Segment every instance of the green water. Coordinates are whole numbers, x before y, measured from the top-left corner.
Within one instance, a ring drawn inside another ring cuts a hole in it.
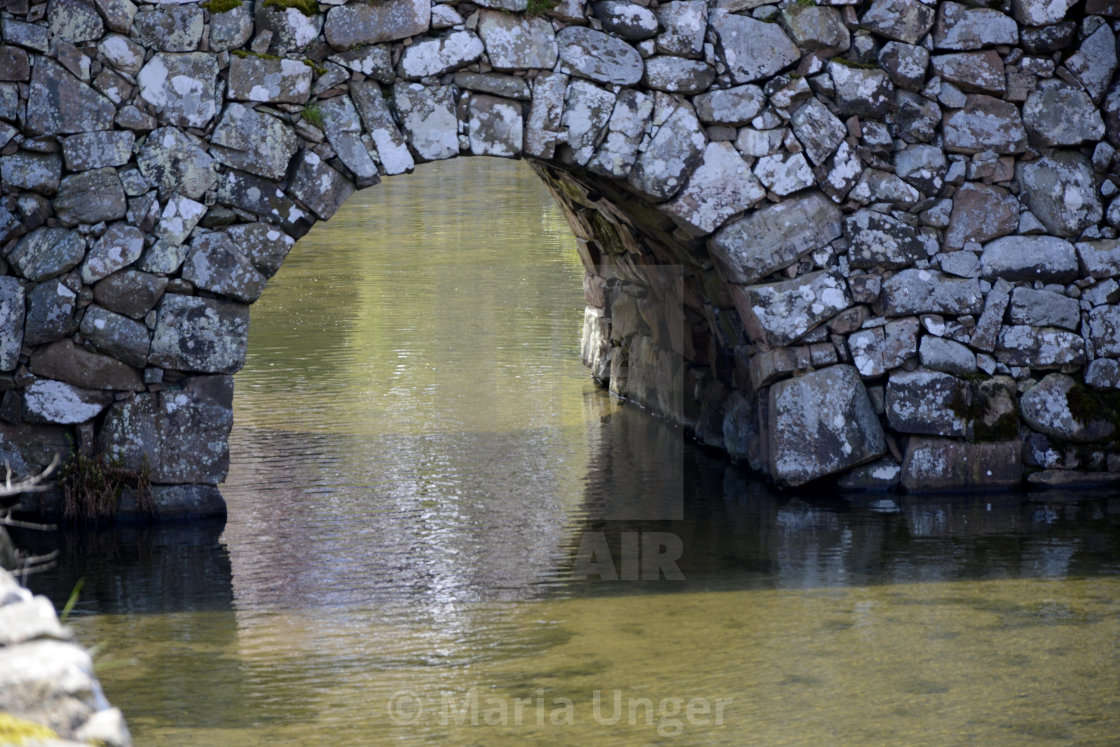
[[[110,701],[124,710],[138,745],[373,744],[1111,744],[1120,732],[1120,498],[999,495],[917,500],[773,494],[715,457],[689,447],[675,430],[596,391],[578,361],[582,273],[567,225],[525,165],[490,158],[432,164],[356,195],[333,220],[302,239],[253,311],[249,363],[238,376],[227,524],[66,537],[60,566],[32,583],[61,603],[79,575],[87,581],[72,624],[82,641],[97,646],[99,673]],[[588,538],[599,538],[617,575],[626,578],[625,548],[643,533],[680,539],[679,580],[608,580],[572,571]],[[679,521],[659,520],[663,506],[678,509]]]

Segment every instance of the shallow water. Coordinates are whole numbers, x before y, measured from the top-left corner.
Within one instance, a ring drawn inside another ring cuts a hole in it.
[[[597,391],[578,360],[582,273],[566,224],[533,174],[521,163],[475,158],[426,166],[355,196],[334,219],[303,238],[253,311],[249,364],[238,376],[227,524],[65,536],[59,568],[31,582],[61,605],[80,576],[86,583],[72,623],[82,641],[97,646],[99,673],[110,700],[125,711],[138,744],[410,743],[783,744],[1111,743],[1120,731],[1120,497],[992,495],[922,500],[775,494],[685,442],[678,431]]]

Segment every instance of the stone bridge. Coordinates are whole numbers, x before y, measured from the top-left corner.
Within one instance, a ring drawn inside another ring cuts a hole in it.
[[[832,476],[847,488],[937,489],[1110,481],[1120,475],[1120,198],[1120,84],[1116,83],[1119,0],[995,0],[991,2],[691,0],[473,0],[256,0],[139,3],[128,0],[0,0],[0,452],[18,472],[33,470],[70,445],[149,471],[160,517],[224,511],[217,487],[227,472],[234,374],[244,363],[251,305],[301,235],[333,214],[352,192],[425,163],[467,154],[529,159],[564,209],[587,271],[583,357],[597,379],[786,486]]]

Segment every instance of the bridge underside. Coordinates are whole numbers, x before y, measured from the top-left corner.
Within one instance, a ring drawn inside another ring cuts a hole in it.
[[[785,486],[836,477],[845,488],[928,490],[1115,482],[1120,475],[1120,176],[1120,84],[1115,83],[1120,6],[1113,0],[1016,0],[979,6],[899,0],[814,4],[687,0],[650,4],[562,0],[540,14],[526,13],[527,0],[336,2],[133,3],[129,0],[7,0],[0,5],[0,453],[18,473],[30,473],[71,448],[151,481],[155,515],[165,518],[223,512],[218,486],[227,472],[234,374],[244,363],[250,306],[300,237],[358,190],[424,163],[468,154],[530,159],[567,214],[587,272],[583,356],[595,378]],[[128,495],[122,513],[145,513]],[[30,496],[24,508],[51,510]]]

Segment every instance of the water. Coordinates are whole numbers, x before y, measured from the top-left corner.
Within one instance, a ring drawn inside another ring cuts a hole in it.
[[[567,225],[523,163],[467,158],[421,169],[364,192],[300,243],[253,311],[249,364],[238,376],[227,524],[64,536],[60,566],[32,583],[61,605],[80,576],[86,584],[71,622],[82,641],[97,647],[98,671],[111,701],[124,709],[138,744],[402,743],[781,744],[1113,743],[1120,730],[1120,498],[1105,496],[981,496],[918,500],[772,494],[713,457],[686,445],[674,429],[595,390],[578,361],[582,274]],[[608,580],[572,570],[592,557],[602,574],[640,578],[642,538],[681,540],[680,580]]]

